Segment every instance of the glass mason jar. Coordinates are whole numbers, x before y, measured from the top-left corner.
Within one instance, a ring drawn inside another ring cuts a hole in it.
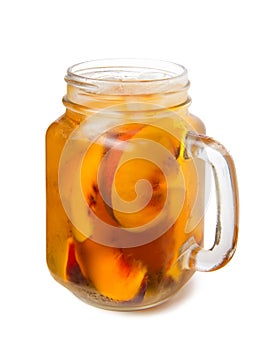
[[[211,271],[224,266],[231,258],[236,248],[238,220],[237,185],[233,161],[223,146],[205,135],[204,123],[188,111],[191,100],[188,95],[189,84],[186,68],[177,64],[154,60],[115,59],[92,61],[78,64],[69,68],[66,75],[67,93],[63,100],[66,110],[65,114],[48,128],[46,137],[47,149],[47,264],[54,278],[83,300],[93,305],[108,309],[121,310],[143,309],[164,302],[183,286],[195,271]],[[203,248],[204,230],[205,198],[209,191],[205,191],[206,163],[210,165],[216,186],[217,204],[217,220],[213,247],[209,250]]]

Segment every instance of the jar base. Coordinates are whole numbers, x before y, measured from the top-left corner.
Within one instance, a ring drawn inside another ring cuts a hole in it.
[[[153,293],[147,292],[142,300],[135,299],[130,301],[117,301],[107,297],[99,293],[93,286],[87,285],[76,284],[68,281],[64,281],[57,276],[51,273],[55,280],[66,288],[82,301],[89,305],[99,308],[107,310],[116,311],[138,311],[155,307],[164,303],[171,299],[192,276],[194,273],[194,271],[185,271],[179,281],[174,283],[170,286],[165,286],[159,289],[159,292]]]

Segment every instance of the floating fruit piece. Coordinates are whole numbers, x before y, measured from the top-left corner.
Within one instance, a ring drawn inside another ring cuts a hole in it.
[[[141,261],[147,268],[150,274],[158,272],[162,274],[166,272],[170,267],[174,258],[175,242],[173,228],[170,228],[167,232],[157,239],[147,244],[141,246],[130,248],[124,248],[123,251],[127,254]]]
[[[107,152],[102,161],[99,165],[99,170],[98,175],[99,189],[102,193],[102,196],[105,202],[105,206],[108,212],[114,220],[116,219],[114,216],[111,199],[112,187],[115,186],[114,181],[115,176],[117,168],[119,164],[120,159],[125,151],[127,153],[127,141],[139,132],[146,125],[142,124],[133,123],[129,124],[126,124],[113,128],[103,136],[103,142]]]
[[[103,200],[98,189],[97,178],[97,174],[102,157],[103,158],[105,151],[103,144],[96,142],[90,145],[88,141],[87,148],[85,145],[83,160],[77,164],[74,172],[73,183],[69,198],[72,222],[74,226],[72,231],[74,236],[77,241],[83,241],[93,234],[95,226],[95,219],[96,217],[111,225],[116,225],[116,223],[108,213]]]
[[[112,215],[112,211],[106,197],[107,192],[106,189],[111,187],[115,169],[122,151],[116,151],[115,155],[108,163],[104,160],[107,156],[106,152],[115,144],[134,135],[141,126],[137,124],[133,124],[128,126],[126,125],[115,128],[102,135],[91,144],[84,156],[80,170],[80,178],[75,179],[77,183],[74,187],[73,194],[71,201],[73,207],[72,214],[74,220],[80,222],[80,231],[82,231],[84,237],[75,237],[80,241],[81,241],[88,237],[93,229],[91,219],[94,215],[103,222],[112,226],[119,226]],[[106,163],[107,167],[100,172],[100,166],[102,162]],[[87,211],[86,202],[89,209]],[[78,198],[81,197],[83,192],[83,198]],[[97,179],[99,175],[101,179]]]
[[[131,258],[123,253],[121,249],[103,246],[88,239],[83,242],[76,242],[76,258],[83,274],[87,281],[91,281],[99,292],[105,296],[120,301],[126,301],[134,298],[140,291],[146,275],[147,270],[140,261]]]
[[[149,223],[154,219],[155,219],[162,209],[165,203],[167,195],[167,185],[165,177],[159,167],[148,160],[142,159],[133,159],[124,163],[118,170],[115,177],[115,185],[116,191],[112,191],[112,204],[114,216],[120,225],[125,228],[135,228]]]
[[[70,233],[70,222],[63,208],[58,189],[58,167],[61,156],[62,149],[67,139],[63,135],[67,137],[72,132],[72,128],[65,117],[60,120],[51,124],[47,131],[46,138],[46,151],[47,173],[46,181],[47,199],[47,219],[46,252],[47,250],[46,258],[49,269],[54,276],[60,278],[65,279],[66,274],[65,270],[68,253],[68,248],[67,239]],[[68,192],[68,186],[64,185]],[[61,129],[62,133],[59,133],[59,129]]]
[[[176,182],[178,170],[178,166],[175,158],[178,154],[180,147],[180,143],[171,135],[166,131],[158,127],[151,125],[145,125],[141,129],[130,138],[126,140],[124,145],[122,145],[122,152],[119,148],[110,150],[105,161],[104,169],[111,167],[111,172],[114,176],[110,185],[105,187],[107,194],[106,196],[110,203],[113,210],[113,215],[121,226],[125,228],[133,228],[144,225],[154,219],[162,209],[168,195],[172,195],[180,184]]]
[[[66,279],[72,282],[79,284],[85,284],[85,280],[83,276],[79,266],[76,259],[74,243],[72,238],[70,238],[68,243],[69,247],[68,252],[68,256],[66,268]]]
[[[66,143],[59,162],[58,181],[59,189],[59,193],[61,197],[62,204],[71,223],[70,226],[70,230],[75,238],[79,240],[84,240],[87,236],[83,235],[80,230],[83,227],[89,236],[91,233],[91,221],[83,215],[81,215],[85,208],[87,212],[87,206],[82,193],[80,179],[80,169],[82,154],[84,154],[89,144],[88,139],[82,139],[78,140],[73,138],[67,143]],[[76,227],[72,230],[72,224]],[[87,224],[88,230],[86,230],[85,226]],[[81,228],[77,229],[77,227]]]
[[[127,301],[122,301],[122,305],[124,305],[126,304],[130,306],[134,304],[138,304],[142,302],[145,296],[147,289],[148,283],[148,279],[146,275],[142,282],[139,290],[137,294],[131,299]]]
[[[173,227],[174,237],[173,262],[167,272],[167,275],[172,277],[174,280],[178,280],[183,270],[179,264],[180,249],[192,236],[199,245],[202,243],[204,226],[204,215],[201,204],[204,202],[204,192],[200,187],[198,178],[204,178],[204,165],[198,166],[193,159],[185,159],[180,157],[178,160],[185,180],[186,190],[186,194],[182,210],[179,217],[176,221]],[[199,212],[197,216],[198,220],[196,225],[193,225],[191,230],[188,230],[188,224],[191,217],[191,210],[196,203],[196,209]]]

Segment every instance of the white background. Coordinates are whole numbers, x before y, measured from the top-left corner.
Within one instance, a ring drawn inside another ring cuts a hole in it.
[[[1,193],[0,308],[0,349],[139,349],[172,348],[183,349],[239,349],[243,348],[270,349],[270,315],[271,311],[270,264],[271,233],[270,228],[270,141],[271,97],[271,13],[269,0],[245,1],[190,0],[184,1],[119,0],[109,1],[58,1],[10,0],[0,4],[1,64],[0,68],[1,158]],[[45,264],[45,199],[44,136],[47,126],[64,111],[61,100],[65,92],[64,74],[69,65],[89,59],[109,57],[144,57],[165,59],[181,63],[188,68],[193,102],[190,110],[205,121],[208,135],[221,141],[229,150],[235,160],[240,188],[240,232],[238,250],[229,265],[218,271],[210,273],[197,273],[173,300],[150,311],[122,313],[100,310],[84,304],[52,279]]]

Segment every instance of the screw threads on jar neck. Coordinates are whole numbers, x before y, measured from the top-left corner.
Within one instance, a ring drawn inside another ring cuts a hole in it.
[[[151,60],[125,59],[110,59],[106,60],[97,60],[76,64],[68,69],[65,79],[67,83],[67,93],[63,101],[68,109],[70,104],[87,109],[98,110],[114,106],[121,110],[126,109],[134,111],[138,108],[148,110],[187,106],[190,102],[187,92],[189,87],[189,83],[186,69],[182,66],[170,62]]]

